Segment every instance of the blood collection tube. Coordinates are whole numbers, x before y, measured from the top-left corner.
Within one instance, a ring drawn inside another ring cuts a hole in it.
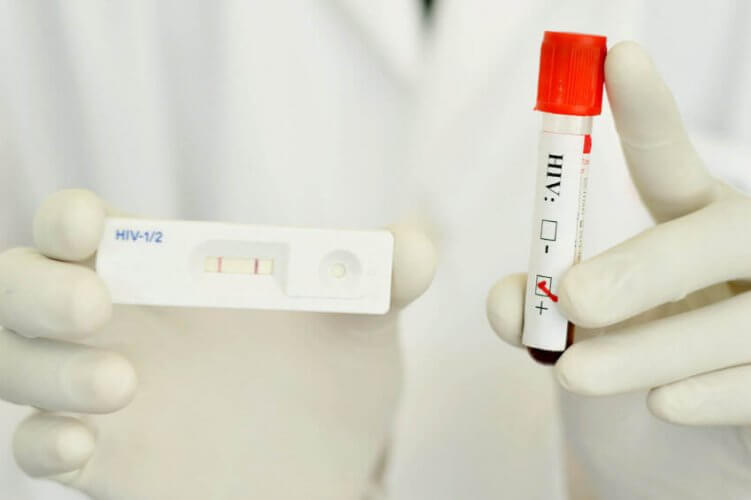
[[[582,247],[582,235],[591,139],[592,118],[601,112],[606,46],[606,37],[574,33],[545,32],[541,48],[536,110],[542,111],[542,130],[539,141],[533,226],[524,315],[523,342],[534,359],[545,364],[553,364],[573,341],[573,327],[555,306],[558,301],[557,290],[565,271],[580,260]]]

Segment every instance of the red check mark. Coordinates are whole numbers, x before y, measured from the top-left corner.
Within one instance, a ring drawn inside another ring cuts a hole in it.
[[[553,302],[557,302],[558,300],[558,296],[554,294],[547,288],[546,283],[545,281],[542,281],[537,284],[537,287],[543,291]]]

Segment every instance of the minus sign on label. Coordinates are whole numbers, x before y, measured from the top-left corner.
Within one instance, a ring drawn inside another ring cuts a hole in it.
[[[545,245],[545,253],[547,254],[549,251],[549,245]]]

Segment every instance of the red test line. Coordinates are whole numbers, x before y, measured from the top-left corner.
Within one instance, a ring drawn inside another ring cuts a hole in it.
[[[545,281],[540,281],[537,286],[554,302],[558,302],[558,296],[554,294],[547,288],[546,283]]]

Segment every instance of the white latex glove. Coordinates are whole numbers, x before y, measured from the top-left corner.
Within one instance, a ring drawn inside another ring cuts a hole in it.
[[[647,55],[637,44],[626,42],[613,47],[606,58],[605,71],[607,92],[627,163],[641,196],[658,225],[567,271],[559,290],[561,311],[576,325],[577,342],[564,353],[555,367],[556,377],[565,388],[576,393],[599,396],[650,388],[647,403],[653,414],[670,422],[701,425],[751,424],[751,309],[749,282],[740,281],[751,277],[751,201],[708,174],[685,133],[675,101]],[[493,328],[505,341],[520,345],[526,276],[516,275],[505,278],[495,285],[488,298],[488,315]]]
[[[89,191],[71,190],[54,194],[40,209],[34,221],[35,248],[15,248],[0,254],[0,337],[0,398],[44,410],[20,424],[13,443],[17,463],[31,476],[57,479],[100,500],[358,499],[364,494],[385,450],[400,385],[400,360],[397,322],[399,309],[424,292],[432,278],[437,257],[428,237],[411,227],[396,227],[393,286],[394,308],[385,317],[260,311],[112,306],[104,284],[88,266],[99,242],[107,209],[102,201]]]

